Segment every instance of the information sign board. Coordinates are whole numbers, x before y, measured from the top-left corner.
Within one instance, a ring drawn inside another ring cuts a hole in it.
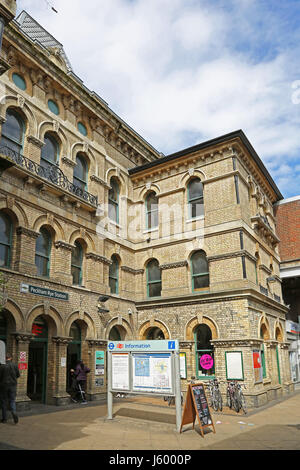
[[[129,353],[113,353],[112,356],[112,390],[129,390]]]
[[[133,371],[133,390],[136,391],[164,393],[172,393],[172,374],[171,353],[154,353],[135,354],[137,353],[132,353]]]

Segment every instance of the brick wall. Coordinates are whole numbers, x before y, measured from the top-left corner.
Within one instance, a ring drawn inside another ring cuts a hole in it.
[[[277,222],[276,221],[277,229],[277,233],[280,239],[279,249],[281,261],[286,261],[296,259],[300,259],[300,198],[297,200],[276,205],[275,206],[275,211]]]

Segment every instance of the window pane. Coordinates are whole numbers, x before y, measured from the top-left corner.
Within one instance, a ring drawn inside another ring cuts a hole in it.
[[[148,229],[149,229],[153,228],[158,227],[158,211],[154,211],[147,214],[147,224]]]
[[[203,197],[203,186],[201,181],[199,180],[201,179],[194,179],[189,183],[188,188],[188,192],[189,200],[197,198]]]
[[[118,260],[114,257],[112,257],[112,263],[109,267],[109,276],[112,277],[117,278],[118,276],[118,266],[119,268]]]
[[[86,163],[83,157],[81,156],[77,156],[76,159],[76,166],[74,169],[74,178],[78,178],[79,180],[86,181]]]
[[[3,124],[2,129],[2,135],[7,137],[15,141],[20,144],[22,143],[23,133],[23,126],[21,122],[21,118],[18,118],[13,111],[8,110],[6,114],[6,122]]]
[[[109,282],[110,288],[111,293],[117,294],[117,280],[113,278],[109,278]]]
[[[18,154],[20,154],[22,150],[22,145],[20,144],[18,144],[11,140],[7,138],[2,135],[1,142],[1,146],[5,146],[12,150]]]
[[[81,336],[80,329],[76,323],[73,323],[70,329],[70,335],[73,339],[74,340],[80,341],[81,340]]]
[[[7,323],[6,319],[3,315],[3,314],[0,313],[0,336],[4,337],[5,335],[6,337],[7,331]]]
[[[73,284],[78,285],[82,284],[81,283],[80,275],[81,271],[81,269],[74,266],[72,266],[71,269],[71,271],[73,279]]]
[[[0,243],[0,266],[6,266],[6,268],[9,264],[9,256],[10,250],[8,246],[6,245],[1,245]]]
[[[194,289],[198,289],[206,287],[210,286],[209,285],[209,276],[207,275],[203,275],[205,276],[195,276],[193,277],[194,283]]]
[[[156,281],[161,280],[161,273],[159,267],[158,261],[154,260],[150,262],[149,262],[147,266],[148,280],[149,281]]]
[[[77,242],[75,242],[75,247],[74,249],[73,247],[71,264],[77,266],[77,267],[81,267],[82,261],[82,250],[81,245]]]
[[[52,164],[56,163],[58,154],[58,147],[55,141],[49,137],[45,135],[44,141],[44,145],[42,149],[41,155],[42,159],[46,160]]]
[[[147,198],[146,201],[146,203],[147,211],[156,210],[158,209],[158,200],[155,194],[156,193],[150,193]]]
[[[196,333],[197,350],[204,350],[211,349],[211,345],[210,341],[212,338],[212,333],[210,328],[206,324],[202,324],[197,328]]]
[[[1,214],[0,217],[0,241],[1,243],[10,244],[11,234],[11,224],[10,219],[3,214]]]
[[[108,214],[109,218],[112,220],[116,222],[118,222],[118,209],[117,204],[113,203],[114,202],[109,201]]]
[[[48,258],[43,257],[38,255],[36,255],[35,259],[35,263],[37,267],[37,275],[44,276],[48,276],[49,272],[48,271]]]
[[[204,209],[203,198],[201,199],[199,199],[190,203],[190,217],[193,218],[199,217],[204,215]]]
[[[50,237],[48,233],[44,230],[42,230],[41,229],[40,234],[36,241],[36,253],[43,256],[48,257],[49,255],[50,241]]]
[[[74,176],[73,183],[77,188],[81,189],[81,191],[85,191],[86,187],[86,185],[84,181],[79,180],[75,177]]]
[[[159,283],[152,283],[148,284],[149,288],[149,297],[154,297],[161,296],[161,282],[157,282]]]
[[[204,252],[197,252],[193,254],[192,259],[192,266],[193,274],[208,273],[208,264],[206,256]]]
[[[214,374],[214,354],[213,350],[210,350],[206,351],[202,351],[197,354],[198,368],[198,374],[200,375],[209,376]],[[213,364],[211,368],[207,369],[209,362],[211,362],[207,356],[210,356],[213,360]]]
[[[119,186],[118,186],[117,182],[112,179],[110,182],[111,189],[109,191],[109,200],[111,200],[117,203],[118,201],[119,190]]]

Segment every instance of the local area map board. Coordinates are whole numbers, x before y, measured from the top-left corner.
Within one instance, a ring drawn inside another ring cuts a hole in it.
[[[186,399],[182,419],[180,431],[181,433],[183,425],[193,423],[193,429],[194,427],[196,416],[198,420],[202,437],[204,437],[203,429],[207,427],[212,426],[214,434],[215,433],[215,429],[211,415],[206,396],[203,383],[199,383],[195,384],[190,384],[187,390]]]
[[[151,340],[149,341],[114,341],[108,342],[108,419],[112,419],[112,409],[113,393],[121,391],[130,394],[163,395],[175,397],[177,430],[180,430],[181,410],[180,371],[179,348],[178,340]]]

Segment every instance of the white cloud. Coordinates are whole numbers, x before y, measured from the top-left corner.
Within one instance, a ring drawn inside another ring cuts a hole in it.
[[[60,13],[54,14],[41,0],[24,0],[21,5],[62,43],[75,70],[89,88],[95,91],[107,101],[112,109],[157,149],[167,154],[234,130],[242,128],[273,175],[284,195],[290,195],[291,188],[299,194],[300,190],[291,183],[294,174],[287,169],[296,164],[300,147],[299,134],[300,106],[292,103],[292,83],[300,78],[297,67],[298,45],[290,40],[285,48],[283,33],[283,24],[281,18],[271,11],[266,15],[265,6],[260,2],[246,0],[242,1],[167,0],[90,0],[83,5],[80,0],[64,0],[51,2]],[[283,158],[291,166],[281,167]]]

